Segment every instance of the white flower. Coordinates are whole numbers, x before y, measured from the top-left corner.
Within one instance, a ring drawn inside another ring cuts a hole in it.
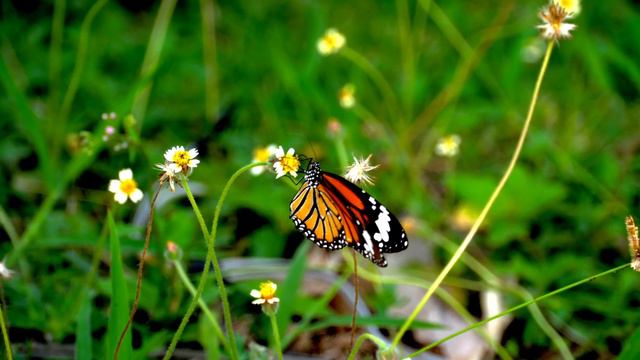
[[[354,156],[354,164],[350,165],[347,169],[345,176],[346,179],[353,183],[365,183],[371,185],[373,184],[372,177],[368,175],[368,172],[378,167],[380,165],[370,165],[369,162],[372,155],[369,155],[366,159],[362,158],[358,159]]]
[[[542,36],[547,39],[556,41],[562,38],[570,38],[571,34],[570,32],[576,28],[576,24],[566,23],[564,21],[573,17],[573,13],[568,13],[565,8],[555,2],[552,2],[540,12],[539,16],[545,23],[536,27],[542,30]]]
[[[296,156],[294,155],[295,151],[293,148],[289,148],[286,155],[282,146],[279,146],[274,153],[276,160],[273,165],[276,172],[276,179],[288,174],[294,177],[297,177],[297,172],[300,166],[300,162]]]
[[[346,108],[352,108],[356,104],[355,93],[355,86],[352,84],[345,84],[340,90],[338,96],[339,102],[341,107]]]
[[[195,159],[198,155],[198,150],[194,148],[186,151],[183,146],[175,146],[165,152],[164,157],[176,174],[177,173],[182,172],[186,175],[190,169],[196,168],[200,161],[200,160]]]
[[[261,305],[266,303],[269,304],[274,304],[279,302],[279,298],[274,296],[277,289],[277,285],[271,281],[267,281],[260,284],[260,289],[258,290],[255,289],[251,290],[250,295],[257,299],[253,301],[252,300],[252,304]]]
[[[335,29],[329,28],[325,33],[317,42],[317,47],[318,51],[321,55],[325,56],[336,53],[346,44],[346,40],[344,36]]]
[[[253,150],[253,158],[252,163],[260,162],[267,162],[274,157],[276,152],[277,148],[273,143],[265,147],[259,147]],[[267,169],[267,166],[256,166],[251,169],[251,173],[256,176],[259,175]]]
[[[459,150],[459,146],[461,142],[460,136],[453,134],[454,135],[449,135],[439,139],[437,145],[436,143],[435,151],[437,155],[448,157],[452,157],[458,154]]]
[[[156,168],[163,172],[160,177],[160,182],[161,184],[167,181],[169,182],[170,188],[172,192],[175,192],[175,181],[176,176],[175,167],[170,163],[165,163],[161,164],[155,164]]]
[[[0,261],[0,277],[4,278],[5,279],[10,279],[13,275],[14,271],[8,268],[5,263],[5,261],[4,259],[1,263]]]
[[[142,199],[143,195],[142,191],[138,189],[137,184],[133,178],[133,175],[131,169],[124,169],[119,172],[119,180],[111,180],[109,184],[108,190],[114,194],[114,198],[117,203],[124,204],[128,198],[135,203]]]

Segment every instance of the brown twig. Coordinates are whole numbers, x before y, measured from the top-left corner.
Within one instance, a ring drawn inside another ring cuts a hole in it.
[[[359,282],[357,270],[357,255],[355,250],[352,250],[353,259],[354,265],[354,298],[355,296],[353,310],[352,314],[351,331],[350,349],[352,349],[355,341],[357,309],[359,297]]]
[[[140,297],[144,266],[149,245],[155,209],[155,203],[162,187],[162,180],[156,190],[150,204],[150,212],[145,234],[145,241],[138,269],[135,298],[129,318],[124,328],[121,333],[116,347],[114,353],[114,360],[118,360],[118,355],[126,334],[133,321],[134,316],[138,308],[139,301]]]

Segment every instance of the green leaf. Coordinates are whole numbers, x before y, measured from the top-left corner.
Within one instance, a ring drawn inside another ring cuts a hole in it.
[[[110,211],[108,217],[111,245],[111,288],[112,294],[111,311],[108,328],[108,359],[112,359],[122,331],[129,318],[128,295],[122,261],[120,247],[120,243],[114,220]],[[119,353],[118,359],[130,359],[132,354],[131,329],[129,329],[123,340]]]
[[[82,305],[77,317],[77,319],[75,353],[75,360],[88,360],[92,359],[92,345],[91,322],[91,316],[92,304],[91,297],[86,290],[82,295],[84,298]]]
[[[307,255],[311,242],[307,241],[304,241],[297,250],[288,269],[287,275],[282,285],[278,289],[278,297],[281,299],[277,317],[278,321],[279,331],[281,335],[285,334],[285,329],[287,329],[290,323],[293,310],[293,306],[297,301],[299,293],[298,292],[301,286],[305,271]]]
[[[618,358],[620,360],[625,360],[640,359],[640,328],[638,328],[627,340],[624,344],[624,346],[622,351]]]

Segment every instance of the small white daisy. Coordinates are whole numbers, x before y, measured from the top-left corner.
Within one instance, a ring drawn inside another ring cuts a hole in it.
[[[252,301],[252,304],[261,305],[266,303],[269,304],[274,304],[279,302],[279,298],[275,296],[276,291],[277,289],[277,285],[271,281],[267,281],[260,284],[259,290],[254,289],[250,291],[250,295],[257,299]]]
[[[338,52],[346,43],[346,38],[339,32],[336,29],[330,28],[325,33],[317,42],[317,48],[319,53],[324,56],[330,55]]]
[[[440,138],[437,143],[435,149],[436,154],[440,156],[448,157],[452,157],[458,154],[461,141],[460,135],[453,134]]]
[[[259,147],[254,149],[252,163],[260,162],[267,162],[272,159],[275,155],[277,148],[275,144],[271,144],[265,147]],[[264,172],[267,168],[267,166],[257,166],[252,168],[251,169],[251,173],[257,176]]]
[[[177,173],[182,172],[186,175],[189,171],[191,169],[195,168],[199,164],[200,160],[195,159],[198,155],[198,150],[194,148],[187,151],[183,146],[175,146],[165,152],[164,157],[176,174]]]
[[[133,178],[133,174],[131,169],[124,169],[119,172],[119,179],[110,181],[108,189],[110,192],[114,193],[114,198],[116,202],[123,204],[129,199],[135,203],[139,201],[143,198],[143,193],[138,187],[136,182]]]
[[[273,165],[276,172],[276,179],[288,174],[294,177],[297,177],[297,172],[300,166],[300,162],[296,156],[294,155],[295,151],[293,148],[289,148],[286,155],[282,146],[279,146],[276,150],[274,155],[276,160]]]

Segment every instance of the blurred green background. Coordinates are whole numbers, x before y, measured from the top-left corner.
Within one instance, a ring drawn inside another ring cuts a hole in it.
[[[0,98],[0,161],[2,220],[0,251],[16,274],[1,285],[13,348],[27,357],[43,345],[74,349],[78,319],[89,320],[93,355],[103,354],[111,294],[109,246],[105,244],[107,209],[112,208],[118,224],[129,292],[133,293],[146,211],[143,205],[115,205],[107,186],[121,168],[131,168],[147,199],[151,197],[158,174],[152,167],[172,145],[197,146],[201,162],[190,180],[199,187],[198,200],[208,224],[224,184],[235,170],[251,161],[254,148],[274,143],[318,159],[326,171],[343,173],[339,149],[344,146],[348,157],[374,155],[376,186],[367,189],[405,219],[412,221],[409,238],[435,250],[397,270],[432,281],[451,255],[430,237],[461,241],[467,228],[460,212],[479,213],[509,161],[524,120],[545,45],[535,28],[543,1],[434,2],[430,1],[188,1],[90,1],[2,1],[0,11],[0,78],[3,92]],[[468,252],[507,284],[518,284],[536,296],[629,261],[624,216],[640,214],[640,158],[636,155],[640,147],[640,2],[634,1],[584,2],[573,38],[559,43],[552,55],[530,132],[517,168]],[[169,239],[182,247],[192,281],[196,282],[207,250],[188,202],[181,196],[157,210],[133,341],[137,356],[146,357],[166,346],[186,309],[190,297],[162,254]],[[543,313],[576,358],[613,358],[620,354],[635,330],[640,319],[637,275],[629,268],[539,303]],[[296,190],[267,173],[255,178],[247,174],[236,181],[224,206],[217,244],[221,258],[291,258],[304,240],[288,220],[288,204]],[[558,358],[559,352],[527,311],[520,310],[505,331],[500,342],[514,358]],[[244,338],[267,344],[268,323],[250,303],[248,292],[260,279],[228,285],[235,319],[244,327]],[[479,283],[472,289],[453,282],[444,286],[474,315],[480,317],[479,293],[489,286],[464,265],[458,265],[451,276]],[[332,26],[347,37],[347,46],[371,64],[369,72],[343,53],[325,57],[318,55],[315,42]],[[203,350],[209,338],[197,311],[178,348]],[[452,158],[437,157],[433,151],[439,137],[457,133],[461,139],[459,154]],[[345,83],[355,84],[358,107],[341,109],[336,96]],[[385,303],[394,300],[392,291],[373,291],[369,300],[373,311],[385,312]],[[369,75],[372,68],[384,77],[394,93],[392,102]],[[327,119],[338,118],[343,132],[338,139],[327,132]],[[217,310],[217,291],[211,279],[204,297]],[[101,139],[106,124],[117,124],[117,133],[106,142]],[[94,255],[100,261],[95,279],[87,279]],[[503,290],[508,307],[524,301]],[[116,120],[101,120],[102,113],[117,113]],[[293,315],[304,310],[289,299]],[[90,296],[82,312],[79,305],[86,291]],[[300,293],[298,301],[314,301]]]

